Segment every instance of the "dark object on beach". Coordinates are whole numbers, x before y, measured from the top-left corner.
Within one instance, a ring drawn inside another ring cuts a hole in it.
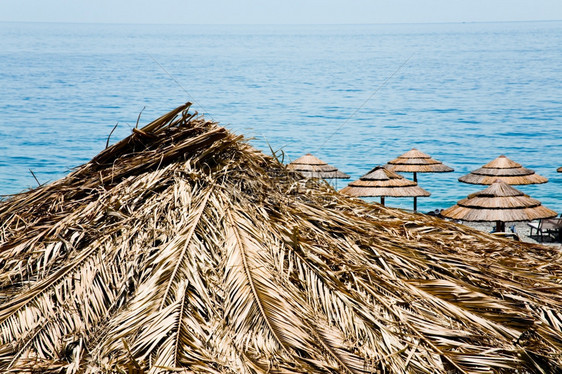
[[[188,103],[132,133],[62,179],[0,201],[0,373],[325,373],[552,373],[562,365],[562,319],[561,262],[557,249],[492,239],[487,234],[459,225],[372,204],[341,195],[321,181],[311,179],[307,193],[296,193],[302,181],[278,161],[259,152],[240,137],[188,111]]]
[[[352,196],[359,197],[381,197],[381,204],[384,205],[384,197],[407,197],[430,196],[429,192],[418,186],[416,182],[407,179],[389,170],[382,166],[377,166],[357,180],[349,183],[346,187],[340,190],[341,193]]]
[[[385,167],[389,170],[396,172],[409,172],[413,173],[413,179],[417,184],[417,173],[432,173],[453,172],[454,169],[445,165],[441,162],[432,158],[431,156],[414,148],[393,160],[389,161]],[[414,211],[417,211],[417,197],[414,197]]]
[[[295,171],[307,178],[322,179],[349,179],[350,176],[340,171],[335,167],[330,165],[309,153],[300,157],[287,165],[287,169]]]
[[[458,179],[460,182],[472,184],[490,185],[499,179],[510,185],[542,184],[548,182],[548,179],[535,173],[533,170],[522,167],[519,163],[515,162],[503,155],[502,155],[483,166]]]
[[[472,194],[460,201],[454,206],[444,210],[440,213],[445,217],[457,220],[481,222],[496,222],[496,232],[505,232],[505,222],[530,221],[538,219],[555,217],[558,213],[541,205],[540,201],[532,198],[501,180],[497,179],[492,185],[481,191]]]
[[[442,218],[441,211],[442,213],[443,209],[435,209],[435,210],[427,212],[426,215]]]

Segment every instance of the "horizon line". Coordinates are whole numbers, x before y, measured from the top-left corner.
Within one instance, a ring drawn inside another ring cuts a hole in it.
[[[130,22],[106,22],[100,21],[96,22],[64,21],[18,21],[0,20],[0,23],[11,24],[17,23],[24,24],[64,24],[75,25],[79,24],[88,25],[132,25],[144,26],[148,25],[153,26],[239,26],[372,26],[395,25],[421,25],[454,24],[479,24],[502,23],[530,23],[553,22],[560,22],[562,19],[535,19],[531,20],[512,20],[486,21],[482,20],[466,21],[445,21],[411,22],[386,22],[364,23],[164,23],[152,22],[148,23]]]

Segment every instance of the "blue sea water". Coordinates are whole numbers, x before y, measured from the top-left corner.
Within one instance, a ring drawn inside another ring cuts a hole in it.
[[[526,23],[492,23],[293,26],[215,26],[0,23],[0,195],[13,194],[36,185],[31,169],[42,183],[58,179],[102,150],[113,126],[119,124],[111,139],[113,143],[131,132],[142,109],[141,126],[186,101],[195,101],[194,108],[236,132],[253,138],[254,145],[269,154],[269,147],[283,152],[287,162],[309,151],[357,179],[375,165],[382,164],[415,147],[454,168],[454,173],[418,174],[418,182],[433,195],[418,199],[419,211],[449,207],[462,198],[485,187],[459,183],[457,178],[503,154],[550,179],[548,184],[516,187],[553,209],[562,213],[562,173],[555,172],[562,164],[562,22],[530,22]],[[412,199],[387,199],[387,205],[411,208]],[[339,180],[338,189],[347,183]]]

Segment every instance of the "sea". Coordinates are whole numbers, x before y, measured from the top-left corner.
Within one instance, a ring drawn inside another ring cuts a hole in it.
[[[418,174],[418,183],[432,195],[418,200],[418,210],[424,212],[448,207],[486,186],[462,184],[457,179],[502,154],[550,179],[546,184],[516,187],[558,213],[562,212],[562,174],[555,170],[562,165],[562,21],[545,22],[341,25],[152,25],[24,23],[0,23],[0,194],[4,197],[57,180],[104,149],[111,130],[110,144],[130,134],[138,121],[141,126],[189,100],[194,109],[236,133],[245,135],[254,146],[287,162],[310,152],[357,179],[376,165],[382,165],[414,147],[455,169],[450,173]],[[411,210],[412,198],[386,198],[387,205]],[[337,190],[345,186],[348,181],[331,182]]]

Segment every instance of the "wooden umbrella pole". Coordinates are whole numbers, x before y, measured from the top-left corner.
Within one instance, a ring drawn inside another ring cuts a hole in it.
[[[501,221],[497,221],[496,224],[496,232],[504,232],[505,230],[505,222]]]
[[[385,206],[385,197],[383,196],[381,196],[380,201],[381,205]]]
[[[413,211],[416,212],[417,212],[417,197],[414,197],[413,207]],[[413,181],[417,183],[417,172],[413,172]]]

